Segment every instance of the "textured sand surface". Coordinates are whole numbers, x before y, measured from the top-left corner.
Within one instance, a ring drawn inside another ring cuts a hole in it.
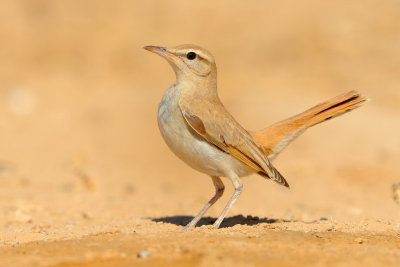
[[[400,258],[400,207],[396,183],[400,181],[400,3],[396,1],[337,1],[330,3],[313,0],[301,1],[246,1],[241,3],[205,1],[92,1],[10,1],[0,2],[0,266],[80,265],[84,266],[137,265],[259,265],[308,266],[312,264],[338,266],[396,266]],[[258,176],[245,177],[243,192],[219,230],[212,230],[211,226],[233,192],[229,180],[223,179],[227,188],[223,197],[210,210],[197,228],[187,233],[176,232],[177,228],[190,220],[213,194],[212,179],[189,168],[172,154],[162,140],[157,127],[157,106],[165,89],[174,82],[174,75],[169,65],[160,58],[142,49],[144,45],[175,45],[184,43],[194,43],[204,46],[214,54],[218,65],[220,97],[230,112],[246,129],[259,129],[354,88],[373,100],[360,109],[310,129],[278,157],[274,164],[290,183],[290,191]],[[137,256],[142,250],[150,253],[146,259]]]

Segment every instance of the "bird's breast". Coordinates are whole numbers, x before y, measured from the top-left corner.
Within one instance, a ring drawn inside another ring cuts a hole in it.
[[[207,163],[204,155],[212,153],[212,147],[198,136],[195,136],[193,132],[189,130],[189,128],[185,120],[182,115],[179,105],[180,92],[174,87],[170,87],[165,93],[159,106],[158,115],[158,123],[161,134],[167,145],[174,153],[178,157],[194,169],[204,172],[215,172]]]
[[[171,86],[165,93],[159,106],[158,115],[158,123],[161,134],[167,145],[174,153],[178,157],[190,166],[195,169],[206,174],[216,176],[228,176],[233,172],[239,176],[245,176],[252,172],[248,167],[228,154],[223,152],[207,142],[204,138],[195,133],[187,124],[181,112],[179,105],[179,100],[182,94],[175,86]]]

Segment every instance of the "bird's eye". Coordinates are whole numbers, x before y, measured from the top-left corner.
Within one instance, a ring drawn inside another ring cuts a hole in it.
[[[196,53],[192,52],[190,52],[186,55],[187,57],[187,59],[192,60],[196,58]]]

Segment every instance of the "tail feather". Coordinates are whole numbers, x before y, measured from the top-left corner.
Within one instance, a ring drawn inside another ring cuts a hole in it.
[[[252,132],[250,133],[258,143],[263,146],[270,160],[272,160],[291,142],[308,128],[315,125],[330,119],[334,118],[361,106],[369,100],[356,91],[350,91],[313,107],[299,114],[272,125],[260,131]]]
[[[354,109],[359,107],[369,100],[369,99],[363,96],[356,91],[351,91],[340,96],[334,98],[316,106],[298,115],[310,116],[310,118],[306,121],[307,127],[310,127],[325,121],[341,115]]]

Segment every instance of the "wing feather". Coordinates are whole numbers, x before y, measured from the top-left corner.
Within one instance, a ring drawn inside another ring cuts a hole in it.
[[[252,168],[263,176],[273,180],[285,186],[290,187],[285,179],[274,167],[268,159],[265,151],[239,123],[237,123],[220,102],[216,103],[203,99],[195,99],[191,98],[189,103],[185,98],[181,98],[179,105],[183,116],[190,127],[198,134],[211,144],[223,151],[231,155],[240,161]]]

